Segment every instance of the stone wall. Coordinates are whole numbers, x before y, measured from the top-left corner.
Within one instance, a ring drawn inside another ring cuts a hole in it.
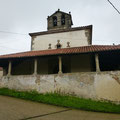
[[[66,14],[64,13],[63,15],[63,13],[59,11],[60,12],[58,12],[53,15],[49,17],[48,17],[47,21],[48,19],[48,30],[52,30],[63,29],[71,28],[72,22],[71,15],[70,14]],[[61,22],[61,16],[64,15],[65,17],[65,25],[62,25]],[[57,18],[57,26],[54,26],[53,23],[53,17],[56,16]]]
[[[34,90],[38,91],[39,93],[56,92],[73,95],[76,96],[86,98],[98,99],[99,101],[100,99],[107,100],[116,102],[120,102],[120,71],[112,71],[110,72],[102,72],[98,73],[94,72],[78,73],[73,73],[58,75],[57,74],[51,75],[46,75],[28,76],[30,75],[22,76],[5,76],[0,78],[0,87],[6,87],[12,89],[27,91]]]

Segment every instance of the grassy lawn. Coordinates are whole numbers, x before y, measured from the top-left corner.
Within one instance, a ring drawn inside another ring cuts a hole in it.
[[[0,95],[2,95],[14,97],[33,101],[38,102],[60,106],[64,107],[77,109],[91,111],[101,112],[116,113],[120,113],[120,105],[116,105],[112,103],[108,102],[106,102],[94,101],[90,99],[86,99],[75,97],[64,95],[62,95],[55,93],[40,94],[34,91],[30,92],[25,92],[12,90],[5,88],[0,88]]]

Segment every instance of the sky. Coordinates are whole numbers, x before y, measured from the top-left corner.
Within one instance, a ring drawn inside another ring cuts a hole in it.
[[[71,27],[77,27],[89,25],[93,25],[93,32],[92,37],[93,45],[112,45],[113,43],[116,45],[120,44],[120,14],[117,13],[113,7],[109,4],[107,0],[0,0],[0,55],[6,54],[17,53],[17,52],[30,51],[31,45],[31,38],[28,33],[46,31],[47,29],[47,16],[49,16],[59,9],[62,11],[67,12],[67,13],[71,12],[73,23],[74,25]],[[111,0],[111,1],[120,12],[120,0]]]

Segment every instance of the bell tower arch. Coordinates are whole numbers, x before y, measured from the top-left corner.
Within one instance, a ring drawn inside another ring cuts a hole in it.
[[[71,12],[67,13],[60,11],[60,9],[57,10],[59,11],[57,11],[53,14],[50,16],[48,16],[47,20],[48,26],[48,30],[53,30],[62,29],[66,29],[71,28],[72,24],[73,25],[71,13],[69,13]]]

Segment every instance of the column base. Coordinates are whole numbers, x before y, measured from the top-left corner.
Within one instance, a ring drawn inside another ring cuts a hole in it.
[[[100,70],[96,70],[96,72],[102,72]]]
[[[62,74],[62,71],[59,71],[58,74]]]
[[[37,73],[33,73],[34,76],[38,74]]]
[[[8,77],[9,77],[12,75],[10,74],[5,75]]]

